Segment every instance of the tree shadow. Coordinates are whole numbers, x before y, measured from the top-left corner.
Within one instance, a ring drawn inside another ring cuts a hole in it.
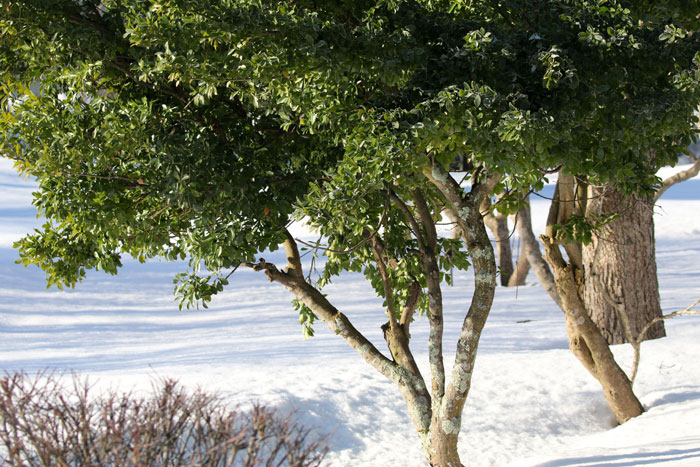
[[[693,400],[700,400],[700,392],[695,388],[690,388],[687,390],[681,390],[684,388],[678,388],[680,391],[665,394],[649,403],[647,407],[652,408],[672,404],[687,402]]]
[[[549,461],[541,464],[537,464],[537,467],[592,467],[601,466],[612,467],[632,467],[642,465],[649,465],[661,463],[697,459],[700,465],[700,448],[693,448],[691,449],[670,449],[666,451],[658,451],[634,453],[610,455],[596,455],[584,457],[574,457]]]

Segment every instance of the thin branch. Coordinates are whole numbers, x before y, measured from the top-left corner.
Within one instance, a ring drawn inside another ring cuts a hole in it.
[[[435,224],[432,218],[430,210],[426,201],[422,193],[417,188],[411,191],[417,211],[418,217],[425,230],[426,236],[426,246],[436,252],[438,237]]]
[[[541,285],[559,307],[563,309],[562,301],[557,290],[556,284],[551,270],[543,258],[540,250],[539,243],[533,232],[530,208],[529,204],[529,200],[526,196],[526,205],[517,213],[515,223],[518,229],[519,236],[524,245],[528,261]]]
[[[692,166],[687,169],[673,175],[664,180],[661,187],[656,192],[653,198],[653,202],[656,203],[663,194],[667,190],[674,185],[695,177],[700,173],[700,157],[693,157],[694,162]]]
[[[385,253],[385,247],[379,236],[374,236],[370,243],[373,255],[381,276],[384,289],[389,317],[388,330],[385,324],[382,328],[384,332],[384,336],[390,351],[396,363],[410,372],[424,383],[422,376],[410,349],[409,342],[409,336],[404,333],[404,328],[400,326],[396,316],[396,310],[395,306],[392,282],[384,259]]]
[[[423,169],[424,176],[439,190],[455,217],[462,232],[463,239],[471,255],[475,281],[475,288],[471,303],[463,322],[457,346],[451,381],[445,388],[445,395],[442,401],[440,415],[445,419],[460,418],[461,414],[471,383],[471,377],[480,335],[489,313],[495,292],[497,272],[494,255],[479,208],[483,197],[489,195],[488,186],[492,183],[474,185],[468,195],[441,165],[433,162]],[[500,179],[500,175],[495,174],[486,179],[494,184]]]
[[[700,315],[700,310],[694,310],[692,309],[700,303],[700,299],[698,299],[685,309],[676,311],[663,316],[657,317],[652,320],[643,328],[638,337],[638,339],[643,338],[644,334],[655,324],[660,321],[674,318],[680,315]]]
[[[642,329],[637,337],[634,341],[633,349],[634,349],[633,365],[630,377],[631,384],[633,384],[638,373],[638,369],[640,361],[640,353],[641,343],[645,335],[653,325],[661,321],[674,318],[681,315],[700,315],[700,310],[694,310],[692,309],[700,303],[700,298],[684,309],[675,311],[671,313],[654,318]]]
[[[422,193],[418,190],[413,190],[412,193],[418,219],[423,225],[426,234],[425,243],[420,245],[420,258],[428,289],[429,318],[430,332],[428,343],[431,372],[433,402],[436,406],[441,403],[445,392],[445,374],[443,352],[443,300],[440,283],[440,269],[436,258],[437,248],[437,234],[435,226],[430,210]]]
[[[260,258],[257,263],[249,262],[241,262],[240,266],[251,268],[255,271],[263,271],[270,281],[278,282],[284,286],[323,320],[331,331],[339,335],[373,367],[383,375],[398,384],[402,392],[411,392],[414,385],[420,386],[421,379],[412,386],[415,375],[409,371],[405,371],[396,363],[386,357],[360,332],[355,328],[347,317],[334,307],[320,291],[296,275],[292,275],[279,270],[275,265]],[[290,243],[290,248],[296,248],[295,244]],[[420,417],[425,419],[425,413]],[[298,255],[292,254],[293,259]]]
[[[422,291],[420,283],[416,280],[409,287],[409,296],[403,309],[399,324],[403,329],[404,333],[407,337],[411,337],[409,331],[414,312],[417,307]]]
[[[426,246],[426,243],[419,225],[415,217],[411,211],[408,207],[397,195],[393,190],[389,190],[389,195],[390,199],[397,205],[410,225],[411,230],[413,231],[415,236],[418,241],[419,248],[422,252]]]
[[[376,236],[371,239],[370,246],[380,273],[385,293],[390,325],[393,332],[397,331],[398,323],[395,313],[395,306],[392,286],[386,265],[383,258],[384,248],[378,244]]]

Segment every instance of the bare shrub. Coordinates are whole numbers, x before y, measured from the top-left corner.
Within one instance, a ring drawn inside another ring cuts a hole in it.
[[[294,467],[319,466],[328,450],[327,440],[310,436],[310,431],[292,420],[291,415],[283,416],[258,403],[247,411],[233,410],[225,406],[220,397],[199,390],[189,393],[172,380],[165,380],[154,386],[155,394],[147,399],[112,392],[96,397],[91,396],[88,381],[74,377],[72,387],[65,388],[54,375],[43,374],[31,378],[21,372],[0,378],[0,464],[19,466],[246,466],[285,466]]]

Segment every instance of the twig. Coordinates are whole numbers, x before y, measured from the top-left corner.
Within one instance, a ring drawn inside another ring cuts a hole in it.
[[[692,309],[700,303],[700,298],[683,310],[678,310],[671,313],[654,318],[642,329],[637,337],[634,341],[633,347],[634,351],[633,366],[630,378],[631,383],[633,384],[638,372],[638,370],[640,359],[640,351],[641,343],[645,334],[652,326],[658,322],[676,317],[682,315],[700,315],[700,310],[694,310]]]

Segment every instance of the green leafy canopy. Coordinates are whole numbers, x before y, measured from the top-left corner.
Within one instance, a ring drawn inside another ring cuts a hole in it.
[[[700,37],[672,4],[662,11],[643,2],[591,0],[535,1],[360,0],[356,1],[168,0],[4,0],[0,1],[1,151],[23,173],[36,177],[40,185],[34,203],[48,224],[18,243],[22,263],[42,266],[51,284],[74,286],[91,267],[115,274],[124,253],[138,258],[190,259],[190,270],[179,276],[176,291],[186,307],[209,299],[227,285],[230,271],[266,249],[275,249],[284,239],[283,230],[293,218],[304,218],[319,231],[327,248],[325,266],[316,279],[321,287],[342,271],[362,271],[383,297],[385,293],[366,238],[380,231],[389,257],[397,304],[405,302],[412,282],[426,283],[416,253],[416,237],[398,207],[387,200],[390,193],[410,204],[411,190],[421,190],[436,222],[446,203],[421,173],[433,162],[447,167],[457,156],[469,160],[467,181],[478,182],[485,173],[503,173],[502,187],[516,194],[542,185],[545,170],[562,166],[595,182],[613,182],[629,189],[651,189],[657,181],[653,172],[688,144],[699,98]],[[453,240],[441,239],[436,247],[442,273],[470,265]],[[314,318],[302,309],[302,322],[310,324]],[[652,163],[643,155],[655,151]]]

